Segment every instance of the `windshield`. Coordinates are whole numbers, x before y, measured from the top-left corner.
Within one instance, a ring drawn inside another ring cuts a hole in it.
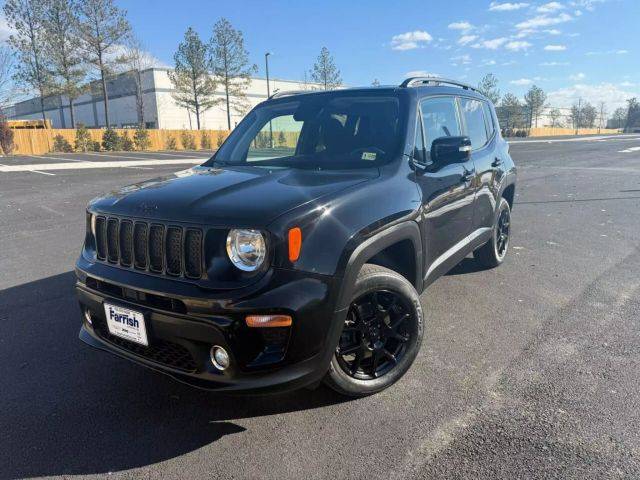
[[[401,104],[399,98],[390,94],[383,96],[378,92],[367,92],[357,93],[334,92],[325,94],[295,96],[286,101],[268,102],[255,108],[236,128],[218,152],[207,164],[272,166],[327,169],[368,167],[388,161],[396,155],[400,147],[402,138]]]

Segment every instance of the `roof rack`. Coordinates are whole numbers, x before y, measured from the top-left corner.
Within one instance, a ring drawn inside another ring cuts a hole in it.
[[[405,80],[401,83],[400,87],[405,88],[410,87],[423,86],[431,84],[438,85],[444,84],[447,85],[452,85],[460,87],[466,90],[478,91],[475,87],[461,82],[444,78],[429,76],[419,76],[415,77],[410,77]]]
[[[286,91],[279,91],[275,92],[270,96],[267,98],[270,99],[277,98],[307,93],[311,92],[308,90],[288,90]]]

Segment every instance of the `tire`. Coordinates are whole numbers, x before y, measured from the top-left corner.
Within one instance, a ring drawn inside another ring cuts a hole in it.
[[[424,321],[418,293],[410,282],[398,273],[377,265],[365,264],[357,276],[352,299],[339,343],[333,356],[324,383],[339,393],[347,396],[356,397],[371,395],[387,388],[401,378],[411,366],[417,355],[423,339]]]
[[[495,214],[491,240],[474,252],[474,259],[481,265],[486,268],[493,268],[502,264],[507,255],[510,237],[510,230],[511,214],[509,204],[505,198],[501,198]]]

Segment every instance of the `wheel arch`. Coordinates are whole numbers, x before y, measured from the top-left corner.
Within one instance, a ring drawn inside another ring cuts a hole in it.
[[[417,291],[421,292],[423,287],[422,268],[422,246],[420,230],[418,225],[415,221],[409,220],[384,229],[361,242],[354,248],[344,264],[343,270],[344,274],[336,309],[340,310],[348,308],[358,274],[365,263],[372,263],[392,269],[407,278]]]

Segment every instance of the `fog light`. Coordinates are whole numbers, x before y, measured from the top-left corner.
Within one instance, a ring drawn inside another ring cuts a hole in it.
[[[84,317],[88,324],[92,325],[92,317],[91,312],[89,309],[85,309],[84,312]]]
[[[215,368],[219,370],[224,371],[230,364],[230,358],[226,350],[219,346],[213,346],[210,351],[210,355],[211,361]]]

